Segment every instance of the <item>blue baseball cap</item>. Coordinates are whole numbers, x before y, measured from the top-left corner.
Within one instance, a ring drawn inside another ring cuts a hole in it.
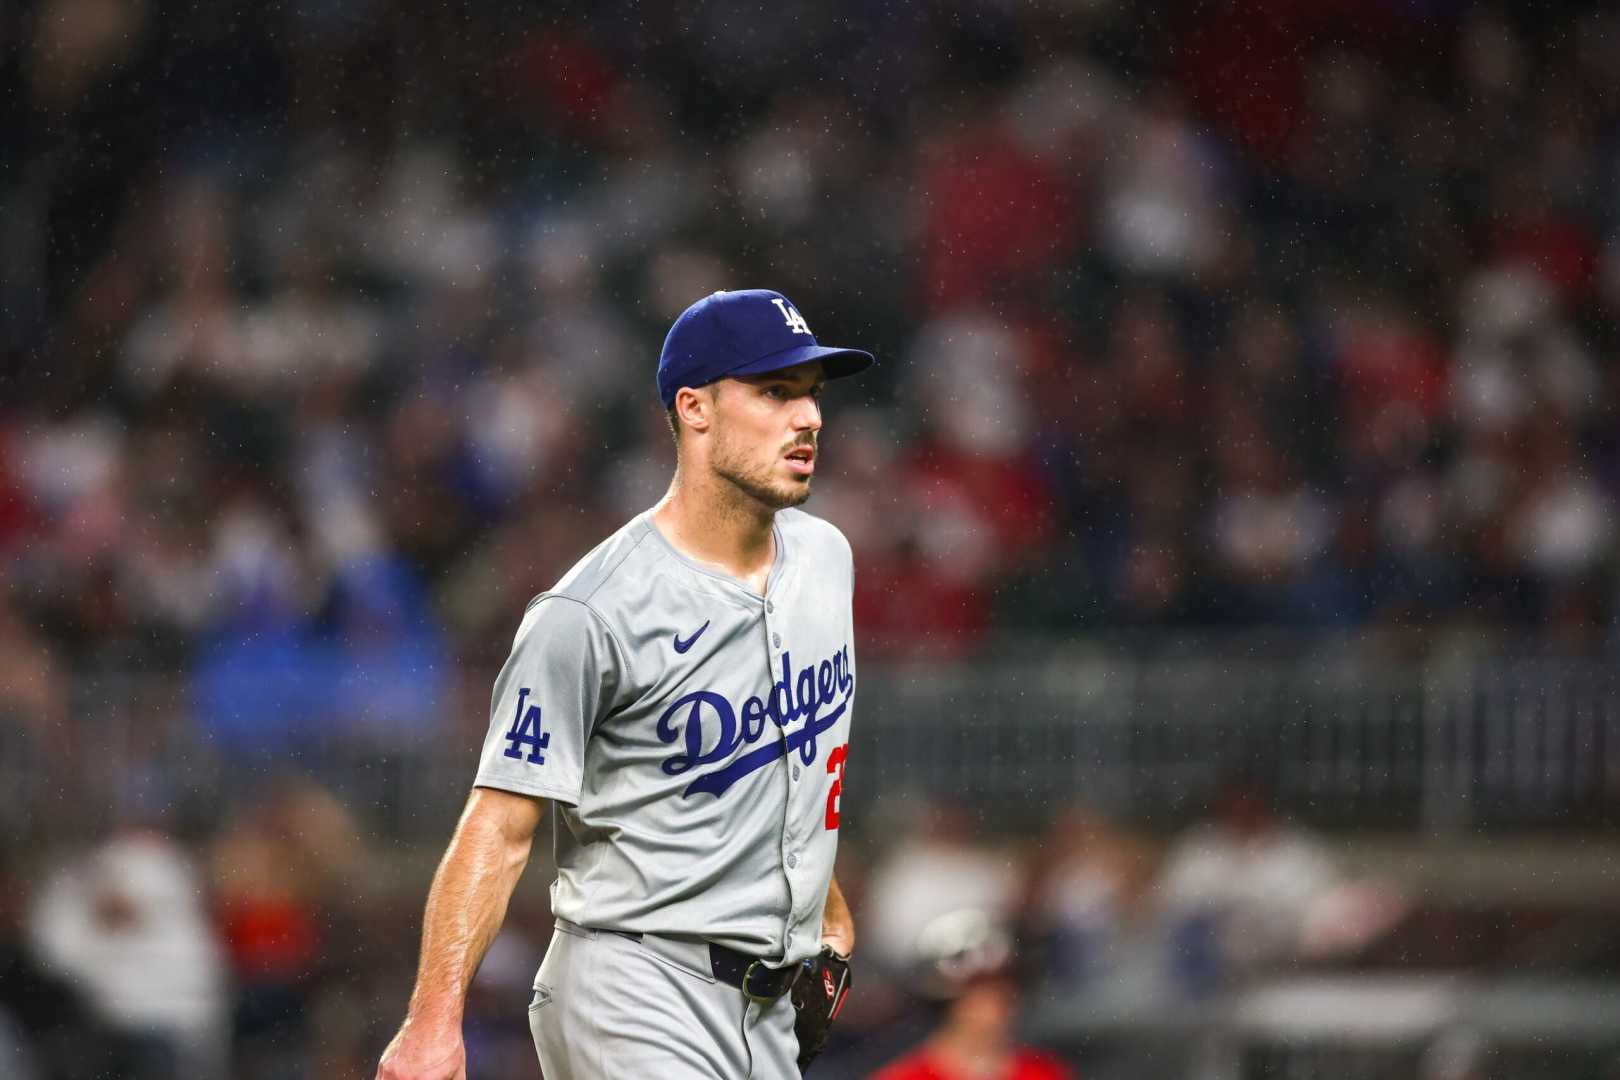
[[[817,345],[809,327],[794,305],[777,291],[757,290],[718,291],[694,303],[675,321],[663,345],[657,372],[658,391],[666,408],[671,406],[680,387],[701,387],[724,377],[765,373],[820,359],[827,379],[856,375],[874,362],[873,355],[860,350]]]

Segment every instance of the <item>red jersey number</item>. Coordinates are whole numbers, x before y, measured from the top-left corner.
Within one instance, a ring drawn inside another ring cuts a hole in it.
[[[847,743],[837,747],[830,752],[827,761],[827,772],[835,774],[828,796],[825,829],[830,830],[838,830],[840,819],[840,802],[847,752]]]

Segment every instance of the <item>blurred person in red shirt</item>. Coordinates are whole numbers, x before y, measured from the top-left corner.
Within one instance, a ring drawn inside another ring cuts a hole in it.
[[[1076,1080],[1074,1072],[1050,1054],[1017,1045],[1014,1034],[1020,996],[1012,938],[987,912],[968,908],[931,920],[918,936],[919,987],[940,1006],[940,1022],[919,1048],[878,1072],[872,1080]]]

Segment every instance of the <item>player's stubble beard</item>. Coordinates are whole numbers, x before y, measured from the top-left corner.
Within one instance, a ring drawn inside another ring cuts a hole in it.
[[[771,474],[776,462],[784,454],[799,446],[817,447],[815,434],[802,435],[778,450],[778,457],[763,465],[751,459],[746,446],[735,444],[722,429],[718,429],[710,464],[714,474],[726,481],[742,495],[771,512],[801,505],[810,497],[812,476],[779,479]]]

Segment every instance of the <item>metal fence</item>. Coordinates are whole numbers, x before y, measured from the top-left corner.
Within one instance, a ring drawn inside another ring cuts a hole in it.
[[[1208,656],[1159,660],[1097,656],[959,665],[911,665],[863,668],[845,792],[846,819],[857,831],[908,798],[950,798],[994,828],[1042,822],[1064,807],[1086,802],[1135,820],[1173,825],[1201,813],[1226,781],[1239,777],[1270,792],[1282,810],[1320,827],[1357,826],[1446,832],[1480,828],[1552,826],[1591,829],[1620,824],[1620,689],[1612,665],[1597,661],[1413,663],[1227,660]],[[0,715],[0,822],[12,835],[73,829],[158,809],[204,828],[242,795],[287,772],[312,776],[340,794],[377,834],[404,841],[443,840],[474,772],[476,731],[464,726],[404,742],[344,736],[342,725],[275,758],[226,759],[188,716],[175,680],[125,672],[80,678],[77,706],[65,732]]]
[[[1444,665],[1193,660],[1129,661],[1107,659],[965,670],[897,669],[865,674],[847,787],[856,802],[896,791],[965,800],[999,821],[1039,820],[1065,804],[1090,803],[1140,821],[1175,823],[1202,812],[1228,781],[1241,780],[1271,794],[1281,810],[1317,825],[1459,830],[1477,827],[1608,827],[1620,819],[1620,686],[1607,663],[1557,661]]]

